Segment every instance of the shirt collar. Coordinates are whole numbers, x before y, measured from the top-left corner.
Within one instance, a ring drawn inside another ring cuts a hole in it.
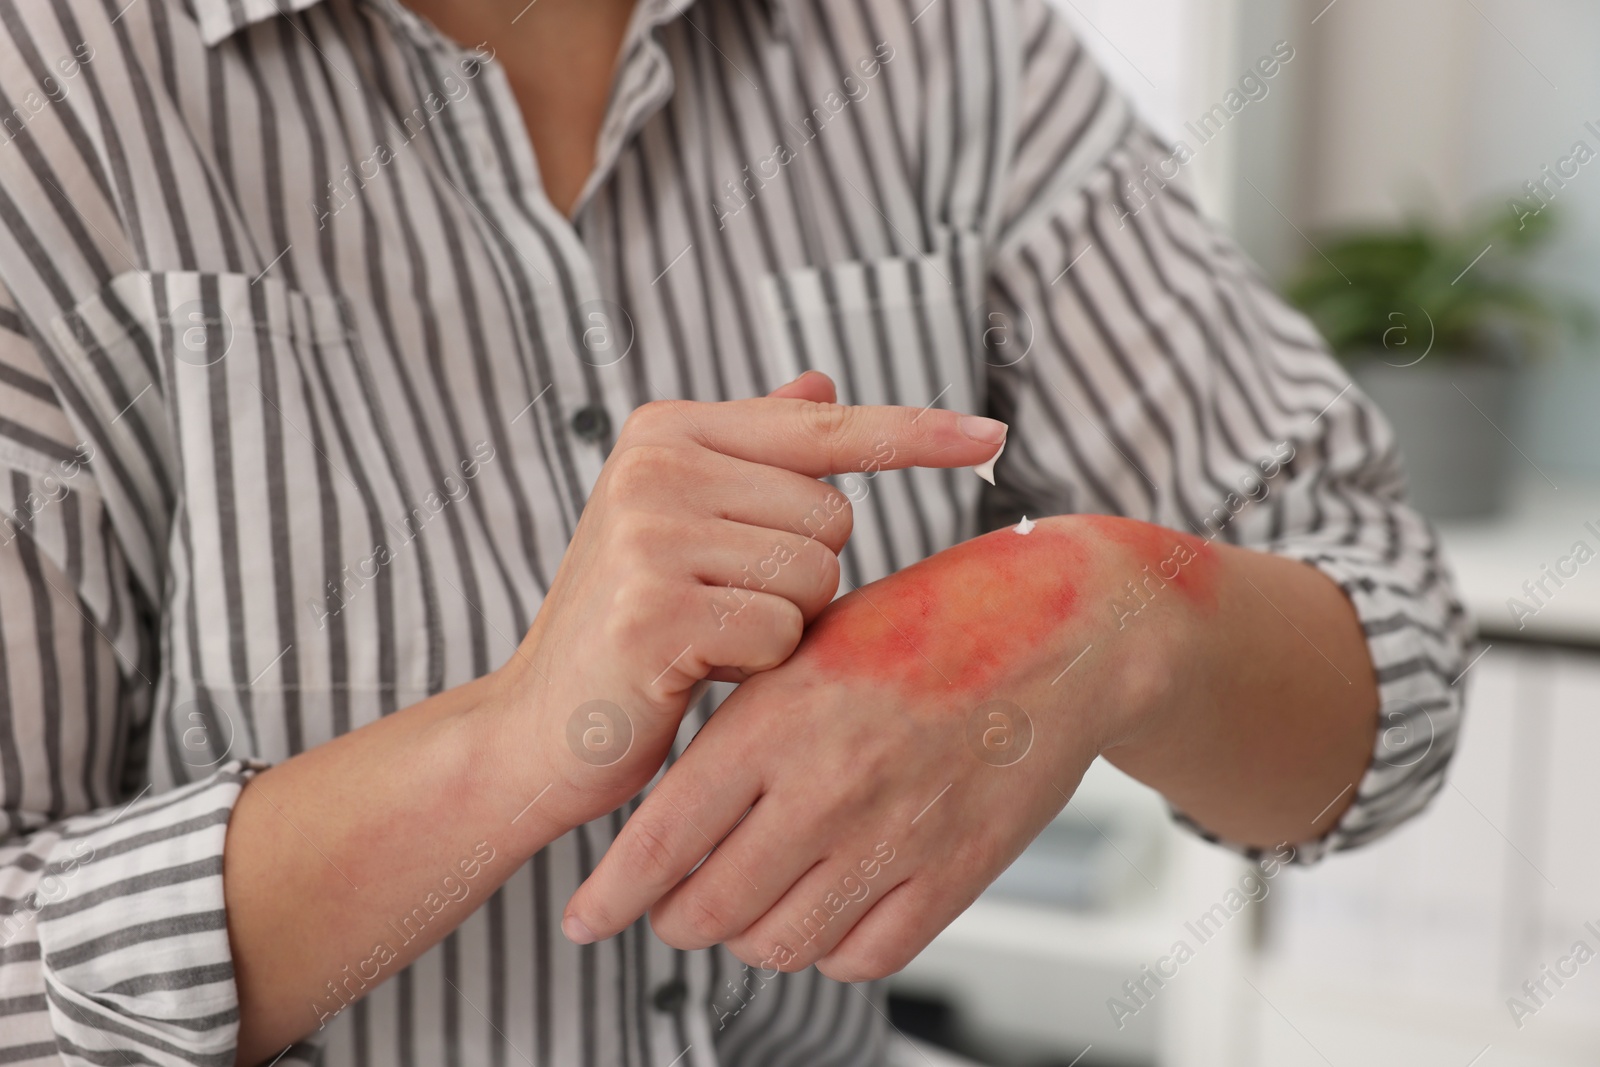
[[[207,47],[212,47],[254,24],[282,14],[294,14],[315,6],[325,0],[192,0],[202,38]],[[673,20],[694,4],[696,0],[639,0],[641,11],[635,14],[646,16],[651,23],[662,24]],[[769,14],[776,15],[782,0],[752,0],[768,8]],[[388,0],[398,5],[399,0]]]

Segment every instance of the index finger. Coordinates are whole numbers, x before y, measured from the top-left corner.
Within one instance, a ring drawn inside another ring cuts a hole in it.
[[[1005,422],[941,409],[892,406],[862,406],[768,397],[724,402],[656,401],[637,410],[624,432],[657,443],[686,438],[714,451],[769,466],[782,467],[811,477],[912,467],[951,468],[980,465],[997,455],[1008,431]]]

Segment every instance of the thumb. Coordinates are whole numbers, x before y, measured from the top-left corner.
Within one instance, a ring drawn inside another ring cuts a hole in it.
[[[770,398],[800,399],[820,403],[833,403],[837,401],[837,393],[833,381],[824,373],[813,370],[808,370],[795,379],[768,394]]]

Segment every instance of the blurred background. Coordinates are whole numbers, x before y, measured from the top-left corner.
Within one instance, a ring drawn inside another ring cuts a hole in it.
[[[1236,89],[1245,106],[1212,123],[1189,171],[1208,210],[1230,228],[1270,278],[1320,323],[1361,385],[1389,412],[1406,451],[1414,497],[1436,520],[1482,640],[1466,673],[1468,722],[1450,780],[1426,816],[1376,844],[1305,869],[1262,868],[1200,843],[1172,825],[1159,798],[1100,763],[1052,830],[894,983],[895,1022],[1001,1067],[1254,1067],[1576,1067],[1600,1063],[1600,522],[1600,218],[1600,3],[1554,0],[1056,0],[1115,79],[1169,139],[1198,147],[1197,126]],[[1294,54],[1269,80],[1240,81],[1285,46]]]

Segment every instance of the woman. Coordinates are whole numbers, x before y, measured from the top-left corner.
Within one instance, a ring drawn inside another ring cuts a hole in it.
[[[1453,741],[1463,622],[1427,526],[1402,504],[1389,429],[1159,165],[1170,159],[1041,0],[589,0],[152,1],[0,6],[5,136],[0,158],[0,382],[8,541],[0,552],[6,925],[0,1019],[6,1058],[51,1063],[874,1063],[888,1024],[871,980],[904,965],[1058,813],[1096,754],[1151,784],[1207,833],[1250,849],[1290,845],[1302,861],[1387,831],[1438,789]],[[992,489],[959,468],[992,462],[1010,426]]]

